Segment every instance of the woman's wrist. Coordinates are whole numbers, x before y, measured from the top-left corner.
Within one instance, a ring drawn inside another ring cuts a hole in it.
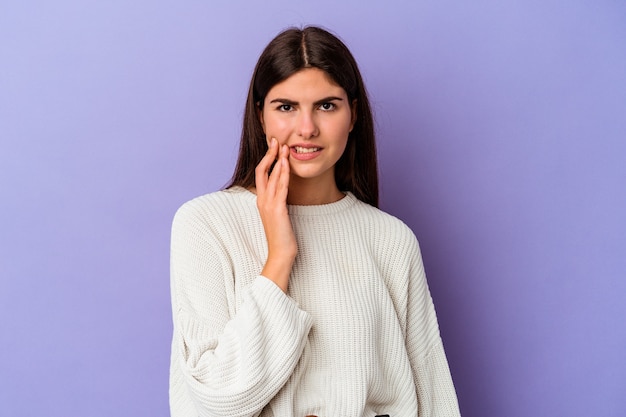
[[[271,280],[277,285],[286,293],[288,288],[288,284],[294,260],[289,258],[275,259],[269,257],[261,273],[265,277]]]

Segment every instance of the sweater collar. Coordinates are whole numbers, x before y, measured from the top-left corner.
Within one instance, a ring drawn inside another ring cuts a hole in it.
[[[288,205],[289,214],[293,216],[315,216],[326,215],[343,211],[353,206],[358,200],[351,192],[344,192],[345,196],[341,199],[335,202],[321,205]],[[250,191],[240,186],[236,186],[229,189],[230,192],[241,193],[242,197],[256,204],[256,195]]]

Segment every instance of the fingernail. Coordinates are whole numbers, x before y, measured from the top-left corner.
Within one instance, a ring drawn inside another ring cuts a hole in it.
[[[276,145],[277,141],[274,137],[273,139],[272,137],[270,146],[272,146],[272,147]]]

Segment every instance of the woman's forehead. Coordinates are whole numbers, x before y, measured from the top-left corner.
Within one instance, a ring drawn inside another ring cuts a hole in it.
[[[345,98],[347,95],[344,89],[336,83],[332,79],[327,73],[320,69],[316,68],[305,68],[293,74],[288,78],[273,86],[267,94],[266,99],[285,98],[316,101],[321,98],[329,96],[335,96]]]

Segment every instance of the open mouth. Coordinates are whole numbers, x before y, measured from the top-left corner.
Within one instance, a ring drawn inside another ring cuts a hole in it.
[[[311,153],[316,152],[321,150],[321,148],[314,147],[308,148],[296,146],[294,148],[296,152],[296,153],[301,154]]]

